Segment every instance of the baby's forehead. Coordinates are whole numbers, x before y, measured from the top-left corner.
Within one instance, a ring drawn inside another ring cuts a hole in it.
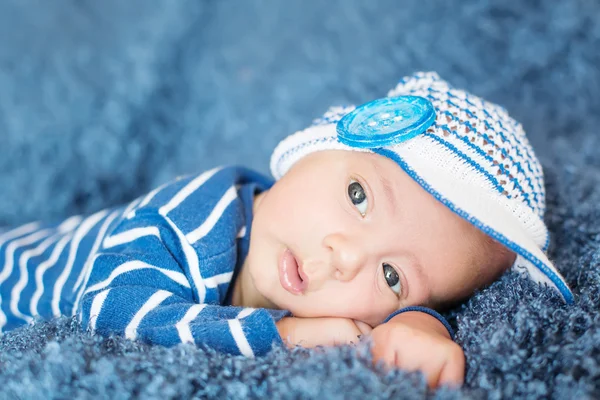
[[[333,152],[325,152],[325,156],[329,155],[332,157],[342,155],[350,167],[361,169],[371,172],[389,181],[397,179],[400,174],[404,175],[405,173],[403,169],[393,160],[381,154],[379,154],[369,150],[359,151],[338,150]]]

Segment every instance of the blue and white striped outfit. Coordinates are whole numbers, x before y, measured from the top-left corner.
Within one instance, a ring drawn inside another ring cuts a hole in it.
[[[210,347],[221,352],[251,356],[265,354],[276,344],[282,344],[275,322],[291,313],[287,311],[249,308],[229,306],[233,282],[248,252],[254,195],[269,188],[274,183],[270,179],[250,170],[239,167],[226,167],[211,170],[196,176],[185,177],[166,184],[125,206],[103,210],[87,217],[74,216],[59,224],[31,223],[0,234],[0,331],[10,330],[39,318],[48,319],[64,315],[77,315],[83,327],[104,335],[116,334],[150,343],[170,346],[183,342]]]

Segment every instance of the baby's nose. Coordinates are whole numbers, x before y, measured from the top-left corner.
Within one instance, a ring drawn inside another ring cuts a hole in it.
[[[348,237],[341,234],[333,234],[325,237],[323,243],[331,252],[331,261],[333,273],[335,278],[341,281],[348,281],[353,279],[366,262],[366,253],[363,246],[353,243]]]

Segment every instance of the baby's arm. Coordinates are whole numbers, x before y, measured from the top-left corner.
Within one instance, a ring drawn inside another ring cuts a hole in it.
[[[221,352],[250,356],[264,354],[271,350],[273,344],[283,344],[274,322],[290,313],[285,311],[221,306],[208,296],[209,289],[218,285],[222,276],[207,276],[205,271],[199,271],[202,262],[176,226],[156,209],[146,207],[138,210],[132,218],[123,220],[111,233],[95,256],[88,282],[80,303],[76,308],[82,325],[103,335],[115,334],[154,344],[170,346],[183,342],[210,347]]]

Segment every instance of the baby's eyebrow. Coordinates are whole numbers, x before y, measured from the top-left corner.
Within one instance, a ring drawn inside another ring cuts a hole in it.
[[[388,200],[390,207],[392,215],[395,214],[396,208],[396,204],[397,204],[396,200],[392,186],[390,182],[385,176],[380,174],[380,179],[382,187],[383,187],[384,193]]]
[[[372,164],[375,170],[381,185],[383,189],[384,194],[388,202],[389,207],[391,215],[395,214],[397,202],[395,196],[393,186],[376,162],[373,161]]]

